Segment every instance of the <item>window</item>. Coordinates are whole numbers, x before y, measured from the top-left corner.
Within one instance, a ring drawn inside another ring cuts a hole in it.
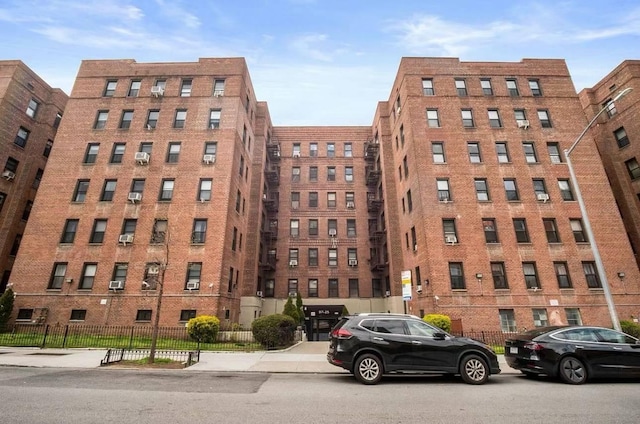
[[[327,168],[327,181],[335,181],[336,179],[336,169],[334,166],[330,166],[328,167]]]
[[[527,163],[536,163],[538,162],[537,157],[535,150],[534,143],[532,142],[523,142],[523,147],[525,158]]]
[[[356,220],[354,219],[347,219],[346,221],[347,233],[347,237],[356,237],[357,233],[356,232]]]
[[[423,91],[423,95],[431,96],[435,95],[433,80],[430,78],[423,78],[422,81]]]
[[[132,80],[130,86],[128,93],[128,97],[138,97],[139,92],[141,87],[141,81],[139,80]]]
[[[61,238],[60,243],[74,243],[75,237],[77,231],[79,220],[77,219],[67,219],[63,230]]]
[[[153,146],[153,143],[151,142],[141,142],[139,148],[139,152],[144,152],[149,154],[150,155],[151,155]]]
[[[532,182],[533,182],[533,186],[534,192],[536,195],[537,200],[541,200],[546,201],[545,199],[548,199],[548,196],[544,179],[533,179]]]
[[[514,309],[501,309],[499,311],[501,330],[506,333],[511,332],[517,332],[517,328],[515,318]]]
[[[444,242],[452,244],[458,242],[456,229],[455,224],[455,219],[442,219],[444,238]]]
[[[180,95],[182,97],[189,97],[191,96],[192,84],[192,79],[183,79],[181,84]]]
[[[635,157],[625,161],[625,165],[629,174],[630,178],[633,180],[639,178],[640,178],[640,165],[637,159]]]
[[[565,308],[565,312],[567,319],[568,326],[569,325],[583,325],[581,318],[580,311],[578,308]]]
[[[76,186],[73,197],[72,201],[75,202],[83,202],[85,201],[87,192],[89,187],[89,180],[78,180]]]
[[[502,127],[502,123],[499,115],[499,111],[495,109],[489,109],[488,111],[488,115],[489,123],[491,128],[500,128]]]
[[[335,192],[328,192],[327,195],[327,207],[330,208],[335,208],[337,205],[337,197]]]
[[[309,219],[308,224],[308,232],[309,236],[317,236],[318,234],[318,219]]]
[[[516,239],[518,243],[529,243],[530,240],[526,223],[526,219],[522,218],[514,218],[513,220],[514,230],[516,235]]]
[[[119,127],[121,129],[129,129],[131,125],[131,122],[133,118],[134,111],[132,110],[123,110]]]
[[[316,279],[309,279],[308,282],[308,296],[311,297],[318,297],[318,280]]]
[[[338,265],[338,260],[337,249],[335,248],[329,248],[328,251],[328,266],[337,267]]]
[[[99,144],[97,143],[90,143],[87,147],[84,158],[83,163],[86,164],[92,164],[96,161],[99,150]]]
[[[124,157],[125,148],[125,144],[123,143],[114,143],[110,160],[110,163],[122,163],[123,155]]]
[[[317,166],[311,166],[309,169],[309,180],[310,182],[314,182],[318,180],[318,170]]]
[[[78,288],[81,289],[91,289],[93,285],[97,269],[97,263],[85,263],[83,266],[83,270],[81,279]]]
[[[105,110],[101,110],[97,112],[96,120],[94,124],[94,129],[103,129],[105,128],[108,117],[109,111]]]
[[[541,308],[539,309],[532,309],[533,321],[535,327],[541,327],[548,326],[549,324],[546,309]]]
[[[417,251],[417,235],[416,231],[415,226],[411,228],[411,242],[415,251]]]
[[[142,194],[144,190],[145,180],[143,179],[133,179],[132,182],[130,191],[136,193],[138,193]]]
[[[481,179],[475,179],[474,182],[476,192],[476,196],[478,201],[489,201],[490,199],[489,195],[488,190],[487,180],[483,178]]]
[[[455,79],[455,85],[457,93],[457,95],[462,97],[467,96],[466,80],[462,79]]]
[[[492,88],[491,81],[492,80],[484,78],[480,80],[481,86],[483,93],[483,95],[488,96],[492,96],[493,92]]]
[[[318,192],[309,192],[309,195],[308,206],[313,208],[318,207]]]
[[[240,212],[240,208],[241,200],[242,196],[240,190],[237,190],[236,195],[235,209],[238,213]]]
[[[150,242],[153,244],[160,244],[165,242],[168,226],[168,221],[165,219],[156,219],[153,226],[151,238]]]
[[[413,208],[412,199],[412,197],[411,190],[408,190],[407,193],[407,197],[408,211],[411,212]]]
[[[436,128],[440,127],[439,117],[438,114],[438,110],[436,109],[427,109],[427,118],[428,126],[432,128]]]
[[[329,219],[328,222],[328,235],[331,236],[336,236],[337,234],[337,220],[335,219]]]
[[[463,273],[463,267],[462,263],[456,262],[449,262],[449,270],[451,286],[451,290],[462,290],[466,289],[466,286]]]
[[[529,81],[529,85],[531,92],[534,97],[537,97],[542,96],[542,92],[539,80],[535,79],[530,79]]]
[[[148,309],[139,309],[141,310],[137,310],[136,317],[136,321],[140,321],[143,322],[147,321],[151,321],[152,315],[152,310]]]
[[[581,219],[570,219],[570,225],[576,242],[587,242],[588,240],[584,231],[582,221]]]
[[[215,79],[214,81],[214,85],[213,96],[217,97],[220,96],[224,95],[225,85],[225,80],[223,79]]]
[[[157,87],[163,94],[166,87],[166,80],[162,79],[157,79],[155,82],[153,87]]]
[[[187,116],[187,110],[185,109],[179,109],[175,111],[174,128],[184,128]]]
[[[462,121],[463,127],[468,128],[472,128],[475,126],[473,118],[472,110],[470,109],[462,109],[461,112]]]
[[[174,180],[172,179],[163,179],[161,185],[161,187],[159,199],[161,201],[171,201],[172,199],[174,187]]]
[[[137,224],[137,219],[124,219],[121,234],[126,235],[134,235]]]
[[[23,148],[25,147],[30,134],[30,131],[22,127],[20,127],[14,140],[14,144],[15,144]]]
[[[505,271],[504,262],[492,262],[491,265],[492,276],[494,285],[494,289],[509,289]]]
[[[213,129],[215,129],[220,128],[221,114],[221,109],[211,109],[210,111],[209,124],[208,128]]]
[[[526,113],[524,109],[515,109],[514,112],[514,117],[519,128],[523,128],[526,127]]]
[[[543,218],[543,224],[545,231],[548,243],[560,243],[560,238],[555,219],[553,218]]]
[[[313,266],[317,267],[318,265],[318,249],[316,248],[309,248],[308,251],[308,262],[309,266]]]
[[[517,81],[514,79],[507,79],[506,81],[506,85],[508,92],[511,97],[518,97],[519,95],[519,91],[517,85]]]
[[[51,150],[53,146],[53,140],[48,139],[45,145],[45,147],[43,152],[43,156],[47,158],[50,156]]]
[[[621,148],[626,146],[630,144],[628,137],[624,128],[625,127],[621,127],[614,131],[614,136],[617,142],[618,147]]]
[[[569,180],[565,179],[559,179],[558,181],[558,185],[560,190],[562,199],[566,201],[573,201],[574,197],[572,191]]]
[[[294,143],[292,147],[292,156],[295,157],[300,157],[301,153],[301,148],[300,143]],[[245,133],[246,131],[246,126],[244,129]],[[244,140],[244,137],[243,138]]]
[[[105,219],[95,219],[94,222],[89,242],[92,243],[102,243],[104,239],[104,235],[106,230],[107,220]]]
[[[562,163],[562,158],[560,153],[559,144],[556,142],[548,142],[547,144],[547,148],[551,163],[555,164]]]
[[[349,297],[354,298],[358,298],[359,296],[359,280],[357,279],[351,279],[351,277],[348,281],[349,287]]]
[[[299,237],[299,220],[297,219],[291,219],[290,222],[290,236],[293,237]]]
[[[167,163],[178,163],[181,147],[181,143],[179,142],[170,142],[168,146],[168,148],[166,160]]]
[[[504,179],[504,186],[507,200],[510,201],[518,201],[519,199],[519,194],[517,189],[516,180],[514,179]]]
[[[299,209],[300,205],[300,193],[298,192],[291,192],[291,209]]]
[[[585,261],[587,262],[582,262],[582,265],[586,280],[587,280],[587,286],[590,288],[601,288],[602,286],[599,277],[597,273],[597,269],[595,263],[596,262]]]
[[[146,125],[147,130],[155,129],[157,126],[158,121],[159,117],[159,110],[149,110]]]
[[[196,317],[196,310],[181,310],[180,315],[180,321],[188,321],[191,319]]]
[[[212,155],[213,157],[213,161],[211,162],[215,162],[217,151],[217,142],[206,142],[205,145],[204,154],[207,155]]]
[[[38,168],[36,172],[32,186],[32,188],[37,189],[39,186],[42,179],[44,170],[39,168]]]
[[[480,152],[479,143],[477,142],[468,142],[467,144],[467,148],[469,156],[469,159],[471,163],[481,163],[482,161],[481,155]]]
[[[61,289],[65,280],[65,278],[67,267],[67,262],[59,262],[54,264],[52,272],[49,283],[47,289]]]
[[[87,311],[83,309],[71,309],[70,321],[84,321],[86,317],[86,313]]]
[[[499,164],[500,163],[509,163],[510,161],[506,142],[496,142],[496,152]]]
[[[551,128],[552,126],[549,115],[549,112],[546,110],[538,110],[537,113],[539,119],[541,124],[542,128]]]
[[[316,143],[310,143],[309,148],[309,156],[312,157],[317,157],[318,155],[318,144]]]
[[[498,243],[497,230],[496,223],[494,218],[482,218],[482,224],[486,243]]]
[[[346,166],[345,169],[345,181],[348,182],[353,182],[354,175],[353,174],[353,167],[351,166]]]
[[[617,114],[617,112],[615,104],[612,100],[611,98],[610,98],[602,104],[602,107],[605,108],[608,117],[610,118]]]
[[[18,312],[16,320],[19,321],[29,321],[32,319],[33,315],[33,309],[30,309],[22,308],[18,310]]]
[[[554,262],[554,268],[559,288],[564,289],[568,288],[572,288],[572,285],[568,269],[566,262]]]
[[[192,232],[192,236],[191,243],[206,243],[207,219],[194,219],[193,224]]]
[[[445,160],[444,147],[442,142],[432,142],[432,152],[433,162],[436,163],[445,163]]]
[[[449,187],[449,183],[448,179],[437,179],[437,181],[438,201],[445,202],[447,202],[451,200],[451,195]]]
[[[193,283],[197,282],[198,284],[201,280],[202,262],[190,262],[187,264],[187,268],[185,282],[185,289],[188,289],[186,284],[190,282]]]
[[[112,277],[112,281],[120,281],[125,282],[126,280],[127,275],[128,265],[127,263],[115,263],[114,266]]]
[[[355,209],[355,193],[353,192],[346,192],[345,195],[345,199],[346,205],[345,205],[347,209]]]
[[[211,201],[212,191],[212,179],[200,179],[198,193],[198,197],[197,199],[201,202]]]
[[[536,269],[536,266],[534,262],[523,262],[522,264],[524,277],[527,289],[541,289],[539,282]]]
[[[300,167],[296,166],[294,167],[292,167],[292,182],[299,182],[300,180]]]
[[[335,297],[335,298],[339,297],[339,290],[338,279],[329,279],[328,282],[328,297]]]
[[[100,199],[100,201],[112,201],[114,196],[115,191],[117,182],[116,180],[105,180],[103,188]]]
[[[103,91],[103,96],[106,97],[113,97],[115,93],[117,86],[117,80],[107,80],[104,92]]]
[[[335,143],[327,143],[327,157],[335,157]]]
[[[344,146],[344,156],[347,157],[353,157],[353,148],[352,143],[345,143]]]

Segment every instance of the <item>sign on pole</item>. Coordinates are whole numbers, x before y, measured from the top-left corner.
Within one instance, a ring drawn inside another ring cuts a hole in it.
[[[402,290],[403,301],[410,301],[412,298],[412,291],[411,270],[404,270],[401,272]]]

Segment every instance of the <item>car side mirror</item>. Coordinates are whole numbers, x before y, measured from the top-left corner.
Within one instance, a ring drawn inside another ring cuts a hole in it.
[[[446,334],[441,332],[437,332],[436,334],[435,332],[433,336],[435,340],[445,340],[446,336]]]

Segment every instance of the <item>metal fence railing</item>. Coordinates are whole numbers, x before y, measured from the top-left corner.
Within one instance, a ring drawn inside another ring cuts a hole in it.
[[[134,361],[146,359],[150,356],[150,349],[122,349],[108,349],[104,359],[100,361],[102,366],[121,362],[122,361]],[[195,363],[199,362],[200,352],[196,351],[170,350],[159,350],[155,352],[155,359],[168,359],[182,364],[186,367],[190,366]]]
[[[453,332],[453,335],[457,336],[461,336],[469,338],[480,341],[492,347],[495,352],[499,354],[504,354],[505,341],[509,338],[515,335],[517,333],[506,333],[499,331],[462,331],[460,332]]]

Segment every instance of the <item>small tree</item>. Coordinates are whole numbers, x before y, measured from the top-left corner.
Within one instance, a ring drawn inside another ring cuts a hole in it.
[[[7,325],[11,315],[14,303],[14,299],[15,295],[12,289],[9,286],[5,291],[0,298],[0,332],[6,331]]]
[[[216,316],[206,315],[202,315],[189,320],[186,327],[188,333],[191,338],[201,343],[212,343],[216,341],[220,326],[220,321]]]
[[[300,293],[301,292],[297,292],[296,303],[296,308],[298,315],[298,323],[303,324],[305,316],[304,317],[303,302],[302,297]]]
[[[449,316],[441,314],[428,314],[424,316],[423,320],[428,323],[437,327],[447,332],[451,332],[451,320]]]
[[[291,317],[296,323],[296,325],[299,321],[299,316],[298,311],[297,311],[295,306],[294,306],[292,297],[289,297],[286,302],[283,311],[283,315],[286,315]]]

